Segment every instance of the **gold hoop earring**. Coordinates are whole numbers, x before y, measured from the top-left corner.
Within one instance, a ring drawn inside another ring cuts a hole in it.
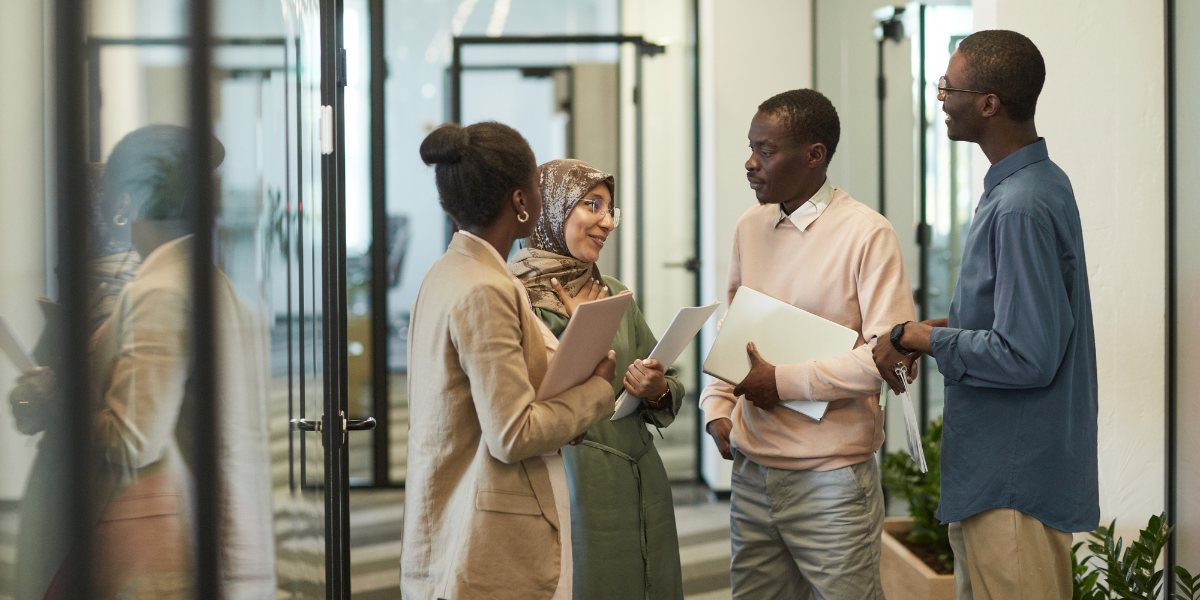
[[[528,221],[530,217],[529,213],[527,211],[523,211],[517,215],[517,219],[520,223],[524,223]]]
[[[119,213],[113,217],[113,222],[116,226],[120,227],[124,226],[128,224],[128,219],[123,217]]]

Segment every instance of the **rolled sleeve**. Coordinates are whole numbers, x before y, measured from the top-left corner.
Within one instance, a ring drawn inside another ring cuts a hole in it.
[[[934,328],[931,333],[930,338],[931,349],[939,370],[946,379],[952,382],[959,382],[966,372],[966,366],[962,358],[958,353],[958,337],[962,329],[948,328]]]

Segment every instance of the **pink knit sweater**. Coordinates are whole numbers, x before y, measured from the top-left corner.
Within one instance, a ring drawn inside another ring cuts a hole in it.
[[[884,217],[835,188],[831,203],[813,219],[798,219],[805,227],[801,230],[789,219],[781,219],[778,205],[759,205],[745,212],[737,224],[728,280],[728,300],[743,285],[860,332],[859,347],[828,360],[776,366],[776,381],[781,399],[832,401],[820,422],[781,406],[767,412],[732,394],[733,387],[716,379],[703,389],[700,402],[705,424],[719,418],[732,418],[732,446],[758,465],[795,470],[831,470],[863,462],[879,449],[883,440],[883,415],[878,400],[883,382],[872,359],[872,347],[878,340],[886,344],[893,324],[916,319],[911,288],[896,233]]]

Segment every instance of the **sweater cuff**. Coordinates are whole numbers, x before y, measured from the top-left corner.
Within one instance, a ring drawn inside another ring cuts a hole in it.
[[[966,373],[966,366],[958,350],[959,337],[963,330],[956,328],[947,328],[938,327],[933,329],[930,335],[931,352],[936,361],[940,372],[948,381],[959,382]]]
[[[732,420],[732,413],[737,404],[719,396],[707,396],[701,400],[700,407],[702,414],[702,429],[707,429],[707,424],[718,419],[725,418]]]
[[[782,401],[809,400],[810,392],[809,379],[811,366],[814,361],[807,362],[775,366],[775,381],[778,395]]]

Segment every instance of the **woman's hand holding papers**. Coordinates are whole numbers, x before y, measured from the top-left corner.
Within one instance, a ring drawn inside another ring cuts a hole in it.
[[[775,366],[763,359],[759,354],[754,343],[750,341],[747,345],[747,350],[751,363],[751,369],[742,382],[735,387],[733,392],[735,396],[743,396],[758,408],[769,411],[773,410],[781,401],[778,392],[775,375]]]
[[[624,377],[623,386],[632,396],[649,400],[654,400],[660,398],[669,390],[665,377],[665,368],[658,360],[652,359],[646,360],[635,360],[629,367]]]
[[[583,285],[577,295],[572,296],[563,288],[561,284],[556,278],[551,278],[551,285],[554,291],[566,309],[568,318],[572,316],[579,305],[583,303],[604,298],[608,295],[608,289],[600,281],[592,279]]]

